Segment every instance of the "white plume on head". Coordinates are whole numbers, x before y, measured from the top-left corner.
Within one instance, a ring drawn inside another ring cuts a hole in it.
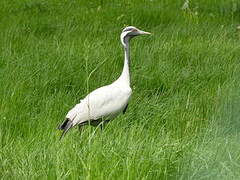
[[[137,29],[138,30],[136,27],[132,26],[127,26],[129,27],[125,27],[122,32],[129,31],[134,30],[132,29]]]

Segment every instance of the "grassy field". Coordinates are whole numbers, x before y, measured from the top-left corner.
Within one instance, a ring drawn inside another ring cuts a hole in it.
[[[134,0],[90,1],[26,0],[20,1],[0,0],[0,146],[0,179],[7,179],[140,179],[183,179],[240,179],[240,94],[239,90],[240,68],[240,31],[236,29],[240,24],[240,2],[236,0],[198,0],[190,1],[189,8],[182,10],[183,0]],[[118,117],[103,130],[86,126],[81,136],[76,128],[70,131],[63,140],[59,141],[60,132],[56,130],[57,125],[64,119],[66,112],[90,91],[100,86],[111,83],[120,75],[123,64],[123,51],[119,38],[120,32],[128,24],[153,33],[152,37],[138,37],[131,42],[131,66],[133,95],[126,114]]]

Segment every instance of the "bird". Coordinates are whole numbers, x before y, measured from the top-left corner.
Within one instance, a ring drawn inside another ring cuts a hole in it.
[[[58,127],[58,129],[63,131],[60,139],[72,128],[78,125],[81,127],[88,124],[94,126],[102,125],[108,122],[113,119],[120,114],[126,112],[130,98],[132,94],[132,90],[130,84],[130,52],[129,44],[131,39],[137,36],[142,35],[148,35],[152,33],[143,31],[133,26],[128,26],[122,30],[120,37],[121,42],[123,46],[124,52],[124,63],[122,72],[118,79],[111,84],[98,88],[87,95],[84,99],[80,100],[80,103],[75,105],[67,114],[65,120]]]

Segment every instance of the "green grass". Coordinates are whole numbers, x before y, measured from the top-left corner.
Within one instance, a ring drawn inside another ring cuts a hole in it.
[[[168,0],[160,0],[88,1],[26,0],[14,2],[9,0],[1,0],[0,5],[0,108],[0,179],[164,179],[240,179],[240,109],[239,77],[240,67],[240,33],[237,29],[240,19],[240,3],[236,0],[202,0],[190,1],[190,8],[185,11],[181,9],[184,1]],[[57,125],[64,119],[66,112],[90,91],[100,86],[111,83],[120,75],[123,64],[123,51],[119,39],[120,31],[127,25],[133,25],[154,34],[150,37],[138,37],[131,42],[131,66],[133,95],[126,114],[118,117],[103,130],[85,126],[81,136],[76,128],[69,132],[63,140],[59,141],[60,132],[56,130]]]

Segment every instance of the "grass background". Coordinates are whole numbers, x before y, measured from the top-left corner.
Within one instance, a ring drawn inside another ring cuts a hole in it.
[[[19,1],[1,0],[0,5],[0,152],[0,179],[137,179],[240,179],[240,146],[239,142],[240,118],[239,66],[240,30],[236,30],[240,22],[240,2],[236,0],[200,0],[190,1],[188,9],[182,10],[183,0],[136,0],[112,1],[50,0],[27,0]],[[76,127],[63,140],[59,141],[60,132],[56,130],[57,125],[64,119],[66,112],[90,91],[113,81],[120,75],[123,64],[123,51],[119,39],[120,31],[128,24],[153,33],[152,37],[138,37],[131,42],[131,63],[133,95],[126,114],[118,117],[103,130],[85,126],[84,132],[80,135]]]

